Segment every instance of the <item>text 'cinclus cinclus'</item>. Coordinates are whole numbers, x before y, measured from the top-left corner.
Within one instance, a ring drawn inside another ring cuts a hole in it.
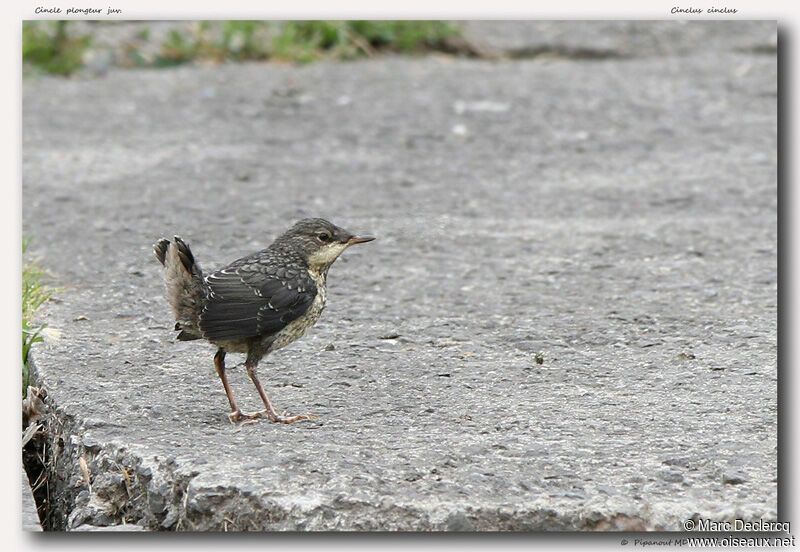
[[[240,259],[205,277],[186,243],[176,236],[172,242],[163,238],[154,245],[156,256],[163,266],[168,301],[175,316],[179,340],[205,339],[218,347],[214,360],[216,369],[224,387],[232,410],[229,418],[233,421],[267,416],[272,422],[288,423],[311,418],[307,415],[286,417],[279,415],[272,406],[256,374],[257,363],[267,354],[285,346],[302,336],[318,319],[326,303],[326,278],[329,267],[349,245],[371,241],[374,237],[359,237],[323,219],[302,219],[277,239],[266,249]],[[236,403],[225,373],[225,352],[246,352],[245,366],[265,405],[265,411],[244,415]]]

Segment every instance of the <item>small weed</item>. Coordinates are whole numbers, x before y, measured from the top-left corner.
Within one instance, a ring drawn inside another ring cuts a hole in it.
[[[233,21],[224,21],[222,29],[222,42],[220,46],[225,56],[229,59],[237,61],[254,60],[263,60],[269,58],[268,29],[268,24],[262,21]]]
[[[154,62],[157,67],[168,67],[190,62],[198,59],[217,58],[218,54],[208,36],[208,32],[210,28],[210,22],[202,21],[193,25],[190,33],[186,36],[177,30],[171,30],[166,41],[162,46],[161,52]]]
[[[171,29],[155,55],[143,55],[145,44],[153,39],[149,28],[142,29],[132,38],[118,47],[117,62],[122,67],[171,67],[194,62],[219,63],[224,62],[261,61],[271,59],[301,64],[321,60],[349,60],[378,55],[382,53],[415,54],[436,51],[454,52],[461,51],[452,40],[459,35],[458,27],[442,21],[291,21],[279,22],[249,20],[199,21]],[[26,66],[51,74],[69,75],[82,67],[84,54],[91,45],[91,36],[71,37],[69,31],[71,23],[67,21],[32,21],[23,23],[23,58]]]
[[[208,61],[212,62],[262,60],[269,58],[267,34],[269,23],[261,21],[223,21],[220,27],[212,28],[212,22],[202,21],[192,25],[188,33],[173,30],[169,33],[167,41],[162,45],[160,54],[155,61],[157,67],[168,67],[196,61]]]
[[[409,54],[430,51],[449,51],[448,39],[459,34],[458,28],[441,21],[290,21],[283,24],[280,34],[273,40],[272,56],[276,58],[299,63],[306,63],[322,59],[333,59],[346,60],[362,57],[371,57],[380,52],[388,52]]]
[[[446,41],[460,33],[457,28],[445,22],[439,21],[350,21],[349,24],[352,34],[363,37],[375,50],[384,50],[402,53],[417,53],[429,50],[447,51],[451,48]]]
[[[35,326],[31,324],[33,315],[57,290],[43,283],[44,272],[34,261],[23,264],[22,277],[22,386],[23,397],[26,396],[29,382],[28,361],[28,355],[33,344],[43,341],[41,333],[46,328],[46,324]],[[22,251],[24,257],[31,239],[23,238]]]
[[[83,56],[91,43],[91,37],[87,35],[76,37],[68,37],[68,21],[29,21],[23,23],[23,62],[28,66],[49,74],[69,75],[83,66]]]
[[[317,60],[322,56],[324,51],[336,50],[341,58],[347,58],[347,49],[343,41],[344,33],[339,30],[344,27],[340,22],[318,21],[289,21],[284,24],[280,34],[272,41],[272,56],[278,59],[300,63],[309,63]]]

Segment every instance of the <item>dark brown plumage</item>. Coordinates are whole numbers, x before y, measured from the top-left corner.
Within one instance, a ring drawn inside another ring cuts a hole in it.
[[[216,345],[215,366],[230,402],[232,421],[256,418],[264,415],[274,422],[289,423],[310,417],[306,415],[287,417],[278,415],[264,391],[255,371],[259,361],[267,354],[287,345],[301,336],[316,322],[325,306],[327,270],[336,259],[349,245],[371,241],[373,237],[359,237],[323,219],[302,219],[266,249],[240,259],[205,277],[187,244],[177,236],[171,241],[163,238],[153,245],[156,256],[163,266],[168,300],[176,320],[177,339],[185,341],[204,339]],[[226,376],[224,360],[227,352],[246,352],[245,366],[265,405],[264,412],[243,414],[236,404]]]

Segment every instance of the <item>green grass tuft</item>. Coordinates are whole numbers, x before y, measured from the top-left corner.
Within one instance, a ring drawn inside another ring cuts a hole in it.
[[[269,44],[267,38],[269,26],[265,21],[224,21],[222,30],[223,38],[220,46],[226,58],[235,61],[258,60],[266,60],[269,56]]]
[[[370,57],[382,52],[409,54],[420,53],[428,51],[449,51],[448,39],[459,34],[458,28],[441,21],[363,21],[288,21],[282,27],[281,32],[273,41],[272,55],[276,58],[297,63],[306,63],[322,59],[348,60],[366,56]]]
[[[459,35],[458,27],[442,21],[288,21],[284,22],[245,20],[199,21],[171,30],[162,44],[157,45],[158,54],[147,59],[139,51],[143,43],[150,42],[152,34],[148,28],[141,29],[134,39],[122,44],[115,63],[124,67],[171,67],[194,62],[213,63],[276,60],[302,64],[322,60],[349,60],[389,53],[413,55],[437,51],[451,52],[461,51],[451,39]],[[83,67],[84,54],[92,43],[92,36],[71,36],[72,21],[29,21],[23,23],[23,58],[26,69],[52,74],[69,75]]]
[[[34,314],[57,290],[48,286],[43,282],[44,272],[35,262],[23,263],[22,277],[22,393],[25,398],[29,382],[28,357],[31,348],[35,343],[43,341],[41,334],[47,324],[33,326],[32,319]],[[23,260],[31,239],[23,238],[22,250]]]
[[[25,65],[46,73],[66,76],[83,67],[83,56],[91,43],[91,36],[69,37],[67,31],[69,21],[35,21],[31,22],[23,22],[23,61]]]
[[[204,21],[193,25],[188,33],[172,30],[155,64],[161,67],[172,66],[195,61],[246,61],[274,59],[296,63],[307,63],[323,59],[336,60],[348,60],[375,55],[382,52],[411,54],[437,50],[449,50],[448,39],[458,34],[457,28],[440,21],[289,21],[281,23],[262,21],[233,21],[222,22],[221,38],[212,39],[211,22]]]

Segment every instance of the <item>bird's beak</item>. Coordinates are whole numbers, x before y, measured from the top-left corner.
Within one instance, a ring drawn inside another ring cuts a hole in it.
[[[376,238],[372,236],[354,236],[350,238],[349,239],[347,243],[349,245],[347,246],[360,243],[364,243],[372,241]]]

